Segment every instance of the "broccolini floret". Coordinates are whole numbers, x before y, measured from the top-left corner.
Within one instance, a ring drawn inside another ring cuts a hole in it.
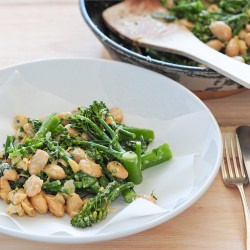
[[[93,224],[102,220],[107,217],[109,208],[112,201],[114,201],[123,191],[128,189],[133,188],[133,183],[129,182],[122,184],[117,183],[119,182],[113,181],[115,182],[110,182],[106,188],[101,189],[95,197],[89,199],[83,206],[80,212],[72,218],[71,223],[72,226],[77,227],[83,228],[92,226]]]

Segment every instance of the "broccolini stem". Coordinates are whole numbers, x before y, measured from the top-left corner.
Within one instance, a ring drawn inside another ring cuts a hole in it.
[[[151,167],[169,160],[172,158],[172,153],[170,149],[168,144],[165,143],[158,147],[146,153],[141,156],[141,162],[142,170],[146,169]]]
[[[134,183],[135,184],[139,184],[141,183],[143,178],[142,177],[141,167],[138,164],[138,158],[137,154],[131,151],[127,151],[129,152],[124,153],[122,157],[122,160],[125,168],[127,169],[128,173],[128,180]]]
[[[130,203],[135,200],[137,194],[136,193],[134,190],[135,189],[125,189],[123,192],[122,190],[122,194],[127,203]]]
[[[119,142],[119,138],[117,133],[113,130],[112,129],[101,117],[100,120],[100,121],[103,127],[107,130],[110,135],[112,139],[112,144],[114,148],[115,149],[120,152],[125,152],[125,151],[121,146]]]
[[[115,130],[117,134],[120,134],[126,137],[126,138],[135,139],[136,139],[136,135],[133,133],[129,131],[124,129],[123,126],[120,125],[116,127]]]
[[[146,141],[153,141],[154,139],[154,131],[149,129],[140,128],[132,127],[123,126],[123,128],[124,130],[132,133],[135,134],[135,139],[141,139],[141,137]]]
[[[50,193],[55,194],[59,192],[66,193],[68,194],[69,193],[69,189],[64,187],[61,181],[59,180],[54,180],[56,181],[49,182],[44,184],[42,188],[44,190]]]
[[[7,159],[9,155],[8,150],[13,148],[14,147],[13,144],[14,140],[14,136],[10,136],[8,135],[6,139],[4,150],[5,154],[4,157],[5,155],[5,159]]]
[[[35,138],[44,138],[48,132],[53,132],[54,129],[60,124],[60,120],[57,116],[53,115],[50,115],[46,117],[38,131],[35,135]]]
[[[93,147],[103,151],[104,152],[108,153],[114,156],[116,159],[121,161],[122,159],[123,152],[119,152],[109,147],[104,146],[100,144],[90,141],[85,141],[73,140],[72,143],[73,145],[83,147],[89,148],[87,147]]]
[[[135,153],[137,154],[138,160],[138,166],[141,170],[141,159],[142,149],[141,142],[139,141],[136,142]]]
[[[104,129],[108,132],[111,137],[112,141],[111,142],[115,150],[119,151],[120,152],[125,152],[125,151],[121,146],[119,142],[119,138],[117,133],[112,129],[100,115],[98,115],[98,118],[100,122]]]

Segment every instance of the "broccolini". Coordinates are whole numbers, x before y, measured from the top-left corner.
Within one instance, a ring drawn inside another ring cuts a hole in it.
[[[94,101],[89,107],[80,107],[73,112],[49,114],[44,120],[23,117],[17,121],[17,130],[15,136],[7,136],[0,161],[0,178],[4,178],[5,188],[1,187],[0,197],[12,206],[7,207],[8,214],[14,214],[19,211],[18,215],[25,214],[32,216],[36,213],[44,213],[48,211],[58,217],[63,216],[65,206],[68,214],[72,217],[71,224],[75,227],[87,227],[105,218],[108,214],[110,204],[121,194],[126,202],[132,202],[137,196],[133,186],[142,183],[142,170],[172,159],[172,153],[168,145],[164,144],[150,151],[146,150],[148,146],[154,139],[154,132],[150,129],[131,127],[124,124],[115,117],[102,101]],[[26,205],[22,207],[22,200],[27,198]],[[21,206],[22,211],[12,208],[16,206]],[[20,205],[16,200],[15,195],[19,195]],[[39,204],[43,204],[43,209],[39,208]],[[36,200],[40,200],[37,206]],[[22,125],[21,120],[25,121]]]

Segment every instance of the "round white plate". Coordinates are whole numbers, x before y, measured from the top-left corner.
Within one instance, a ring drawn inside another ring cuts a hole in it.
[[[68,58],[30,62],[13,66],[0,70],[0,107],[0,117],[2,121],[0,139],[1,144],[4,143],[4,137],[8,132],[10,119],[15,113],[20,112],[37,118],[50,112],[69,111],[74,106],[91,104],[93,100],[103,100],[109,106],[119,106],[123,111],[126,123],[133,126],[150,128],[155,131],[155,140],[151,147],[167,142],[170,146],[174,156],[171,161],[143,172],[143,184],[136,186],[137,193],[149,193],[154,192],[158,199],[157,207],[151,207],[140,202],[131,208],[120,199],[114,203],[113,207],[119,206],[117,210],[113,209],[105,221],[97,224],[88,229],[76,229],[70,226],[70,219],[66,215],[61,219],[55,218],[49,215],[19,218],[15,216],[11,218],[6,215],[4,202],[0,200],[0,232],[6,234],[27,239],[47,242],[70,243],[86,243],[112,239],[127,236],[153,227],[165,222],[181,213],[198,200],[210,186],[217,174],[222,156],[222,146],[220,130],[213,116],[204,104],[193,94],[188,90],[174,81],[161,75],[142,68],[119,62],[100,60]],[[117,214],[121,214],[120,218]]]

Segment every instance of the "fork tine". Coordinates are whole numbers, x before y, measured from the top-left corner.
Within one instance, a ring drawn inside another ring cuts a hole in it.
[[[224,143],[225,149],[225,153],[227,164],[229,174],[230,178],[233,178],[234,176],[232,169],[232,167],[230,159],[229,151],[227,141],[225,137]]]
[[[234,171],[237,178],[241,177],[240,176],[237,165],[238,165],[237,162],[236,158],[235,151],[233,143],[233,141],[231,138],[230,143],[231,147],[231,151],[233,163]]]
[[[236,146],[238,154],[239,163],[242,177],[244,177],[245,179],[246,175],[245,170],[243,164],[243,160],[241,151],[239,143],[239,140],[237,134],[236,135]]]
[[[228,177],[227,172],[225,167],[224,156],[221,163],[221,170],[223,179],[229,178]]]

